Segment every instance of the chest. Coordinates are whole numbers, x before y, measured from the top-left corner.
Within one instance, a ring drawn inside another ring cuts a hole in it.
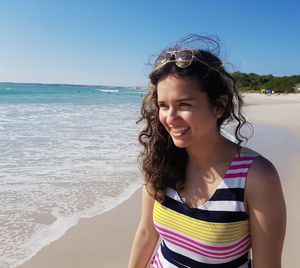
[[[202,206],[209,201],[216,192],[222,183],[224,175],[227,173],[228,168],[225,164],[217,169],[212,168],[208,170],[203,171],[195,170],[187,170],[186,174],[186,178],[183,191],[182,189],[178,194],[182,202],[191,208],[198,208]]]

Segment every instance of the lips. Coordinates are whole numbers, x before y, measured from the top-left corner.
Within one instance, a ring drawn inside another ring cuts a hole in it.
[[[191,127],[171,127],[170,130],[171,135],[175,137],[179,137],[182,136],[187,133],[190,128]]]

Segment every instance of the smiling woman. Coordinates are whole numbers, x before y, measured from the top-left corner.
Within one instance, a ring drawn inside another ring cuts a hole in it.
[[[252,262],[256,268],[281,267],[281,255],[285,231],[285,203],[278,175],[273,165],[258,153],[241,145],[247,138],[241,135],[241,127],[247,123],[241,112],[242,100],[239,94],[234,80],[226,70],[218,56],[218,43],[214,39],[192,35],[178,42],[175,46],[164,51],[158,56],[153,70],[150,74],[150,85],[148,94],[145,98],[141,111],[145,126],[139,137],[144,149],[141,158],[144,177],[142,216],[133,244],[129,267],[251,267]],[[233,120],[237,122],[235,133],[237,143],[230,141],[221,135],[221,126]],[[194,40],[203,42],[214,49],[189,49],[188,45]],[[152,254],[158,240],[158,250]],[[250,255],[251,249],[253,258],[251,262]]]

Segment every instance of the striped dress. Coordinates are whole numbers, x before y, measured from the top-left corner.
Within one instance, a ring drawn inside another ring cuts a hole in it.
[[[248,215],[245,210],[244,199],[244,193],[245,183],[248,171],[253,161],[257,157],[257,153],[247,148],[243,148],[235,157],[218,187],[212,197],[204,204],[198,208],[191,208],[184,204],[176,190],[171,188],[167,188],[165,200],[161,203],[155,201],[153,212],[153,219],[156,229],[160,236],[160,245],[149,266],[154,268],[179,267],[217,267],[224,268],[251,267],[249,253],[251,244],[249,228]]]

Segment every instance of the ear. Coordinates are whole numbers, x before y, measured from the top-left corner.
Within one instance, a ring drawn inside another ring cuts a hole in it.
[[[220,103],[220,106],[216,108],[216,113],[218,118],[222,117],[223,114],[227,106],[228,100],[228,96],[226,95],[222,95],[218,98],[218,102]]]
[[[228,96],[226,95],[222,95],[219,97],[219,101],[222,103],[223,111],[226,109],[228,101]]]

